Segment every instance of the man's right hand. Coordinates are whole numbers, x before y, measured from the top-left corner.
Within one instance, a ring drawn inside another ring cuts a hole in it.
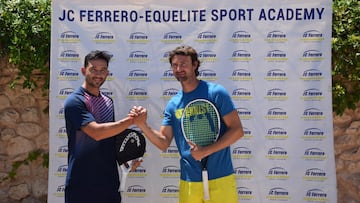
[[[134,118],[133,119],[134,124],[138,125],[140,123],[146,123],[147,117],[147,109],[141,106],[132,106],[134,107],[130,110],[129,115],[129,116]]]

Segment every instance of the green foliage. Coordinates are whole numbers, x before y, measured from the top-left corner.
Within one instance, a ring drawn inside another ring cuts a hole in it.
[[[49,160],[49,156],[47,152],[44,152],[40,150],[36,150],[29,153],[27,158],[25,160],[21,161],[17,161],[12,164],[12,168],[8,175],[0,179],[0,183],[7,180],[12,180],[16,177],[17,173],[16,172],[20,166],[25,165],[27,165],[41,157],[43,162],[42,163],[43,167],[48,168]]]
[[[49,71],[51,24],[51,0],[0,0],[0,57],[9,56],[9,63],[15,65],[19,70],[17,77],[10,85],[12,88],[18,82],[22,82],[23,88],[33,89],[39,86],[38,85],[33,76],[35,72],[47,75],[45,85],[41,85],[45,90],[49,88]],[[25,160],[14,162],[11,170],[6,177],[0,178],[0,183],[8,179],[13,180],[16,176],[16,172],[19,167],[23,165],[27,165],[41,157],[43,167],[48,167],[49,161],[49,154],[40,150],[36,150],[29,153],[27,158]]]
[[[49,75],[50,44],[51,14],[51,0],[0,0],[0,56],[9,55],[9,63],[14,64],[19,70],[18,76],[11,86],[14,86],[21,79],[24,88],[34,89],[38,86],[33,77],[34,70],[43,74]],[[49,77],[46,77],[45,85],[43,85],[44,90],[49,88]]]
[[[356,108],[356,104],[360,99],[360,3],[356,0],[334,0],[333,5],[332,48],[332,73],[333,85],[332,89],[333,97],[333,110],[338,114],[342,114],[346,108],[352,109]]]

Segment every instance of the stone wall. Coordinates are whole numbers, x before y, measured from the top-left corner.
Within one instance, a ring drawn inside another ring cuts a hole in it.
[[[334,137],[336,168],[337,177],[338,199],[338,203],[360,203],[360,103],[358,103],[357,108],[353,111],[348,110],[341,116],[334,116]]]
[[[12,180],[10,179],[4,180],[12,169],[15,162],[26,160],[30,151],[39,150],[48,152],[49,115],[45,110],[48,106],[48,97],[43,95],[40,88],[32,92],[24,89],[18,85],[11,90],[8,85],[14,80],[17,72],[15,68],[5,63],[8,59],[0,59],[0,153],[0,203],[35,203],[46,202],[47,196],[47,185],[48,169],[42,166],[43,161],[41,157],[27,164],[22,164],[16,171],[16,177]],[[43,79],[44,76],[35,76],[35,79]]]
[[[0,59],[0,167],[0,180],[7,176],[12,168],[12,164],[18,161],[22,161],[26,159],[29,152],[39,149],[48,152],[49,114],[43,111],[48,107],[48,96],[44,96],[39,89],[32,92],[24,90],[20,85],[11,90],[8,86],[14,79],[17,73],[16,69],[6,63],[6,59]],[[348,110],[341,116],[334,115],[334,138],[337,176],[338,198],[338,203],[360,203],[360,103],[355,111]],[[42,203],[46,202],[47,196],[47,184],[48,170],[42,166],[43,159],[39,158],[27,165],[21,165],[16,172],[16,179],[10,180],[0,181],[0,203]],[[36,75],[37,79],[43,79],[44,76]]]

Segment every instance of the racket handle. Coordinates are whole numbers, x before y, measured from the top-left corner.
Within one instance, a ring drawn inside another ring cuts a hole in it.
[[[122,172],[121,175],[120,186],[120,190],[121,192],[125,191],[126,183],[127,176],[130,171],[131,167],[131,165],[129,165],[129,162],[132,163],[130,161],[128,162],[123,164],[120,167]]]
[[[204,170],[202,170],[203,187],[204,196],[204,200],[210,200],[209,190],[208,179],[208,173],[206,169]]]

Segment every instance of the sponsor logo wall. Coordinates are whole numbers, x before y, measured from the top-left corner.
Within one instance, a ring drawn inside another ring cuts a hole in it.
[[[263,202],[322,202],[333,203],[337,201],[335,165],[334,161],[331,95],[331,25],[332,13],[330,0],[258,1],[243,0],[207,1],[169,1],[161,0],[125,1],[106,0],[90,3],[84,0],[52,0],[52,7],[50,121],[50,156],[48,202],[62,203],[64,198],[64,185],[67,168],[67,140],[63,110],[64,99],[84,82],[80,69],[83,64],[83,57],[91,50],[107,50],[113,57],[109,65],[110,74],[101,91],[114,99],[117,120],[124,117],[133,105],[142,105],[148,108],[148,121],[155,129],[160,127],[163,110],[168,100],[182,88],[174,78],[167,59],[169,51],[180,45],[186,44],[192,46],[198,51],[201,63],[199,79],[221,83],[232,97],[244,127],[245,136],[232,146],[232,155],[240,202],[258,203]],[[180,171],[178,151],[175,142],[163,153],[149,142],[143,164],[134,172],[129,174],[125,190],[122,194],[124,202],[174,203],[178,201],[178,184]]]

